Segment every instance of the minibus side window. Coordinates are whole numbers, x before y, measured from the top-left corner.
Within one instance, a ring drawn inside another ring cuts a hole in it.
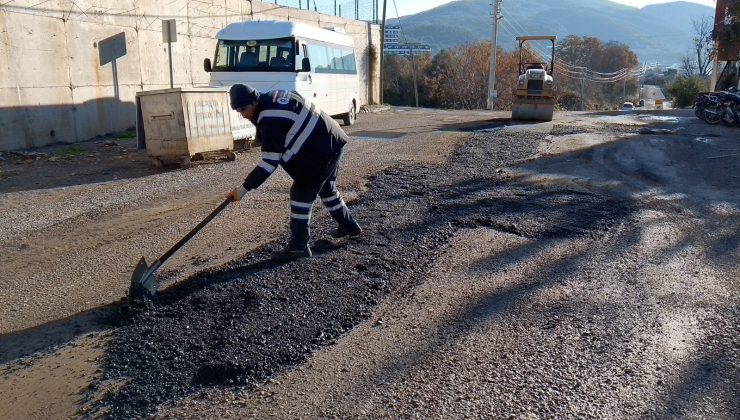
[[[354,53],[353,49],[342,49],[343,58],[342,56],[344,73],[351,74],[356,74],[356,65]]]
[[[311,65],[316,73],[330,73],[329,51],[327,47],[321,45],[313,44],[308,44],[308,56],[311,61]]]
[[[344,68],[340,49],[336,47],[329,49],[331,58],[330,71],[333,73],[343,73],[343,68]]]

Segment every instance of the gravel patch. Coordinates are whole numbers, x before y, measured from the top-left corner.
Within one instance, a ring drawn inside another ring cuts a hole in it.
[[[367,229],[362,238],[345,244],[315,243],[316,258],[278,265],[268,261],[265,249],[216,272],[203,273],[180,288],[168,292],[154,305],[139,308],[127,325],[120,328],[105,358],[106,381],[126,381],[126,385],[104,401],[112,416],[136,416],[154,413],[158,405],[188,396],[206,386],[239,384],[253,387],[278,372],[302,362],[324,343],[332,343],[371,314],[373,307],[388,293],[401,293],[424,281],[427,269],[457,230],[483,226],[537,239],[564,238],[603,233],[631,213],[629,207],[605,197],[568,190],[543,190],[525,185],[507,184],[506,176],[490,168],[532,156],[539,140],[522,132],[502,131],[476,135],[453,155],[447,165],[390,169],[368,183],[368,191],[352,208]],[[325,219],[317,224],[317,230],[328,229]],[[481,165],[483,158],[491,165]]]

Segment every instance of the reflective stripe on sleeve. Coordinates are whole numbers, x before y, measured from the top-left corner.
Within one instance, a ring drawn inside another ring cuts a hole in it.
[[[281,153],[267,152],[263,152],[262,151],[261,156],[263,160],[268,160],[279,161],[282,155]]]

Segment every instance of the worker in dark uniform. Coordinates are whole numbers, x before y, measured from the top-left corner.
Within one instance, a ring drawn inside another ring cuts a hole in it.
[[[229,91],[231,107],[253,123],[257,129],[257,138],[262,144],[262,161],[249,173],[243,184],[228,194],[237,202],[248,191],[258,188],[280,165],[294,179],[290,192],[290,224],[291,238],[287,248],[277,257],[290,259],[313,256],[309,246],[310,232],[309,226],[313,203],[318,195],[334,220],[339,224],[338,229],[331,235],[336,238],[361,235],[362,230],[351,214],[336,188],[336,181],[343,148],[349,138],[335,120],[309,102],[296,92],[281,90],[275,90],[261,94],[249,85],[235,84]]]

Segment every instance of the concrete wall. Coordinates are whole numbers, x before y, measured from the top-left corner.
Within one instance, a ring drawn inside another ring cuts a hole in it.
[[[207,86],[209,77],[202,67],[203,59],[212,56],[215,49],[215,33],[229,23],[247,20],[281,20],[298,21],[323,27],[341,27],[354,38],[362,87],[361,103],[375,103],[379,97],[379,68],[375,54],[375,63],[371,66],[371,45],[380,48],[380,32],[378,26],[264,2],[243,0],[176,0],[165,2],[150,0],[55,0],[46,1],[17,0],[0,5],[0,150],[11,150],[43,146],[52,143],[81,141],[103,134],[127,129],[135,125],[135,95],[137,91],[169,88],[169,66],[167,46],[162,40],[162,19],[176,19],[178,41],[172,44],[174,87]],[[114,80],[113,63],[100,64],[98,42],[122,33],[125,37],[126,55],[115,61],[116,76]]]

